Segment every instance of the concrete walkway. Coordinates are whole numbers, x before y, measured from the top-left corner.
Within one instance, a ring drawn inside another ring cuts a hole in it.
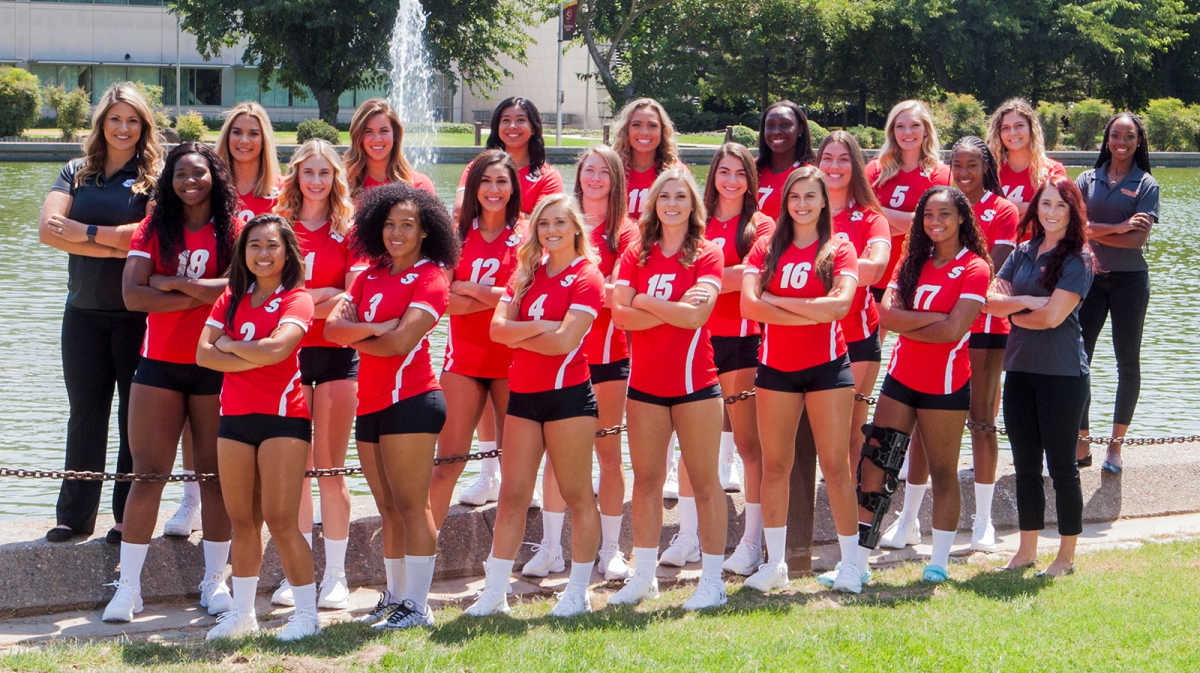
[[[66,639],[103,640],[121,636],[135,641],[172,642],[187,638],[201,638],[216,621],[194,603],[152,603],[129,624],[107,624],[101,621],[101,610],[92,610],[10,619],[0,622],[0,651]],[[1200,513],[1120,520],[1114,522],[1085,524],[1078,548],[1080,554],[1107,549],[1135,546],[1149,542],[1200,538]],[[458,578],[434,583],[431,600],[435,608],[468,604],[473,595],[482,588],[483,578]],[[373,607],[379,596],[379,588],[360,587],[352,593],[348,611],[322,611],[322,624],[354,619]],[[558,573],[538,582],[520,580],[513,583],[514,593],[527,599],[548,597],[565,586],[568,574]],[[931,551],[927,534],[922,544],[906,550],[874,554],[873,564],[888,565],[926,558]],[[262,628],[269,629],[283,626],[292,608],[276,608],[269,603],[269,596],[260,595],[257,606]],[[698,562],[679,570],[663,567],[659,569],[660,583],[665,586],[697,579],[700,571]],[[837,544],[814,547],[814,568],[819,571],[830,569],[838,557]],[[620,585],[606,582],[594,575],[595,607],[602,607],[607,598]],[[1018,533],[1008,530],[997,537],[1002,549],[993,556],[1004,557],[1016,552]],[[965,532],[957,537],[955,557],[966,557],[971,534]],[[1054,535],[1048,532],[1043,536],[1042,549],[1048,551],[1055,549]],[[1086,555],[1079,563],[1081,572],[1088,572]]]

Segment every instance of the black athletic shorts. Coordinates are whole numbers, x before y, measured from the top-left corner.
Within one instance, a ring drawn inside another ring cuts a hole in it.
[[[762,339],[759,335],[746,335],[748,336],[727,337],[715,336],[711,337],[711,342],[714,352],[714,361],[719,375],[742,369],[758,368],[759,347]]]
[[[949,394],[935,394],[919,392],[904,385],[890,375],[886,375],[880,393],[895,400],[915,409],[923,409],[968,411],[970,407],[970,385],[969,381],[959,389]]]
[[[886,288],[881,288],[870,286],[869,290],[875,300],[877,304],[882,302],[883,297],[886,290]]]
[[[969,349],[991,349],[1004,350],[1007,344],[1008,334],[978,333],[972,333],[969,337],[968,345]]]
[[[880,362],[882,353],[881,341],[878,327],[871,335],[861,340],[847,343],[847,354],[851,363],[856,362]]]
[[[403,399],[381,410],[356,417],[355,441],[369,443],[378,443],[381,436],[405,434],[437,434],[441,432],[446,420],[446,403],[443,391],[438,389]]]
[[[586,381],[580,384],[560,389],[529,393],[510,392],[507,410],[508,415],[526,419],[540,423],[545,423],[577,417],[598,417],[597,406],[591,383]]]
[[[755,387],[786,393],[807,393],[855,386],[848,356],[843,354],[839,359],[793,372],[782,371],[765,365],[759,365],[755,380]]]
[[[630,373],[630,358],[623,359],[603,364],[589,364],[590,376],[590,380],[593,385],[613,381],[627,381]]]
[[[324,383],[343,380],[357,380],[359,364],[358,352],[352,348],[317,346],[310,346],[299,349],[300,385],[315,386]]]
[[[288,417],[265,414],[246,414],[242,415],[221,416],[218,437],[258,447],[267,440],[277,438],[293,438],[311,442],[311,422],[309,418]]]
[[[132,381],[142,385],[170,390],[191,396],[216,395],[222,391],[223,373],[194,364],[175,363],[142,357],[137,366]]]
[[[718,383],[710,386],[686,395],[670,397],[666,397],[649,394],[630,387],[627,392],[627,399],[667,407],[703,400],[723,397]]]

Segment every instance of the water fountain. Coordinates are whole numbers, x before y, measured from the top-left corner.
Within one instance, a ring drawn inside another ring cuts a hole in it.
[[[430,54],[425,44],[426,14],[419,0],[400,0],[399,9],[390,39],[391,62],[389,99],[405,127],[404,154],[415,167],[435,163],[437,133],[434,111],[434,71]]]

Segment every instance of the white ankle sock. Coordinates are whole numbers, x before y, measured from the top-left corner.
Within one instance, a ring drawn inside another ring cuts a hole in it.
[[[317,607],[317,587],[315,583],[310,583],[303,586],[293,586],[292,590],[295,604],[295,613],[304,612],[316,613]]]
[[[183,482],[183,496],[181,502],[182,505],[189,505],[193,507],[198,507],[201,503],[199,482]],[[195,474],[194,470],[183,469],[180,474]]]
[[[720,460],[724,461],[730,458],[736,451],[736,445],[734,441],[734,436],[732,431],[724,431],[721,433],[720,452]]]
[[[543,537],[542,544],[547,544],[553,549],[561,549],[562,529],[565,516],[565,512],[551,512],[543,509],[542,515],[543,523]]]
[[[633,548],[634,570],[636,576],[647,578],[652,578],[655,576],[658,563],[658,548]]]
[[[220,573],[223,577],[230,553],[231,541],[218,542],[203,540],[202,544],[205,562],[205,575],[207,576]]]
[[[785,556],[786,538],[786,526],[780,527],[764,528],[763,532],[766,540],[767,554],[767,561],[771,563],[776,564],[784,561]]]
[[[838,540],[842,561],[848,563],[858,564],[858,534],[843,536],[838,534]]]
[[[933,546],[930,563],[947,569],[949,556],[956,532],[939,530],[933,529],[932,542]]]
[[[709,554],[701,553],[702,571],[701,580],[708,579],[715,579],[722,582],[722,565],[725,559],[724,554]]]
[[[122,541],[120,545],[120,578],[127,581],[140,586],[140,578],[148,550],[149,544],[136,544]]]
[[[425,609],[434,574],[436,555],[430,556],[422,556],[408,555],[405,559],[406,588],[404,597],[414,602],[422,613]]]
[[[500,461],[498,458],[481,458],[480,475],[487,475],[493,477],[499,477],[501,472]],[[485,452],[492,451],[497,448],[497,441],[479,441],[479,452]]]
[[[921,503],[928,488],[928,484],[914,484],[910,482],[906,482],[904,491],[902,517],[910,523],[918,520]]]
[[[259,577],[255,576],[251,577],[238,577],[234,576],[231,579],[233,597],[236,609],[239,615],[255,615],[255,610],[254,605]]]
[[[762,543],[763,529],[762,508],[761,503],[751,503],[747,502],[744,506],[744,517],[745,523],[742,541],[757,547],[761,547]]]
[[[680,495],[678,499],[678,509],[680,521],[679,530],[679,535],[689,534],[696,537],[698,531],[698,517],[695,498],[686,496]]]
[[[485,568],[485,590],[497,591],[502,593],[506,593],[511,580],[512,569],[514,565],[514,560],[510,559],[500,559],[489,556]]]
[[[309,532],[310,533],[303,533],[302,535],[307,543],[311,550],[313,546],[313,533]]]
[[[384,557],[384,562],[387,590],[393,597],[398,599],[403,598],[406,590],[406,559],[402,557],[396,559]]]
[[[586,593],[594,566],[594,562],[580,563],[572,561],[567,589]]]
[[[612,516],[600,514],[602,533],[602,549],[607,548],[613,544],[619,544],[622,521],[623,517],[620,515]]]
[[[325,564],[325,571],[328,572],[333,569],[338,569],[344,572],[345,566],[345,561],[348,545],[348,539],[336,540],[324,538]]]
[[[992,505],[995,487],[995,484],[987,484],[975,483],[974,488],[976,503],[976,511],[975,520],[976,526],[985,527],[990,523],[992,511]]]

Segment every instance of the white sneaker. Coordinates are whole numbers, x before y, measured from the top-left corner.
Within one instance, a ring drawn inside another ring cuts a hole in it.
[[[164,535],[173,536],[188,537],[191,533],[202,529],[201,511],[199,506],[183,502],[164,525],[163,531]]]
[[[742,483],[735,466],[735,459],[733,453],[719,461],[719,474],[722,487],[725,492],[740,492],[742,489]]]
[[[500,489],[500,476],[481,472],[476,481],[461,492],[459,496],[459,503],[471,506],[481,506],[498,500]]]
[[[761,546],[751,544],[744,537],[738,544],[733,554],[723,562],[721,570],[743,576],[751,576],[765,562]]]
[[[539,485],[533,492],[530,504],[530,509],[543,509],[543,504],[542,489]]]
[[[387,619],[375,624],[373,628],[380,631],[391,630],[399,630],[417,627],[431,627],[436,623],[431,609],[427,604],[422,612],[411,599],[406,599],[393,607],[397,608],[391,612]]]
[[[838,562],[834,570],[820,574],[817,579],[818,583],[827,588],[834,588],[836,581],[843,566],[843,562]],[[859,585],[864,586],[871,581],[872,576],[870,570],[861,570]]]
[[[831,588],[836,592],[847,593],[860,594],[863,586],[863,573],[859,571],[856,565],[851,563],[839,563],[834,580]]]
[[[126,580],[119,580],[104,586],[112,586],[116,588],[116,592],[104,610],[102,620],[106,622],[132,622],[133,615],[142,611],[144,607],[139,584]]]
[[[528,577],[544,577],[553,572],[563,572],[566,568],[561,546],[552,547],[548,541],[544,541],[539,545],[534,545],[535,555],[522,567],[521,574]]]
[[[660,556],[659,564],[677,567],[682,567],[689,563],[699,562],[701,558],[698,536],[688,533],[681,533],[674,536],[668,548]]]
[[[465,616],[480,617],[498,614],[508,614],[510,610],[507,600],[506,592],[484,590],[477,598],[474,604],[464,611]]]
[[[285,577],[279,587],[272,595],[271,604],[290,607],[295,605],[292,589]]]
[[[632,573],[624,555],[620,550],[617,543],[613,543],[599,552],[599,562],[597,569],[606,580],[610,581],[627,579]]]
[[[331,568],[326,571],[321,583],[317,607],[324,609],[346,609],[349,605],[349,593],[347,580],[343,568]]]
[[[223,573],[215,572],[200,583],[199,588],[201,594],[200,605],[206,608],[209,615],[219,615],[233,609],[234,605],[230,590],[225,581]]]
[[[314,612],[306,610],[297,610],[288,620],[288,622],[277,635],[278,640],[286,642],[293,641],[319,634],[321,629],[318,615]]]
[[[663,489],[663,498],[669,500],[677,500],[679,496],[679,484],[677,463],[672,461],[667,474]]]
[[[593,493],[598,496],[600,488],[600,477],[598,473],[592,482],[593,488]]]
[[[727,597],[724,582],[719,579],[708,578],[700,580],[692,597],[681,606],[686,610],[702,610],[721,606],[727,604]]]
[[[903,549],[907,546],[919,545],[922,539],[918,520],[907,521],[902,511],[900,517],[890,525],[880,540],[880,546],[890,549]]]
[[[391,593],[385,590],[372,610],[364,616],[358,618],[356,621],[373,626],[377,625],[387,620],[391,615],[400,605],[401,599],[392,595]]]
[[[745,581],[745,586],[764,593],[786,587],[789,581],[787,563],[780,562],[775,564],[767,563],[762,564],[757,571]]]
[[[656,577],[645,578],[634,575],[625,581],[625,586],[610,596],[608,600],[608,605],[635,605],[644,599],[657,599],[660,595]]]
[[[258,632],[259,626],[255,612],[243,615],[235,611],[229,611],[217,617],[217,625],[208,631],[205,640],[227,639],[238,638]]]
[[[975,522],[972,526],[972,540],[970,546],[971,550],[991,553],[1000,550],[996,540],[995,529],[990,520],[983,526],[978,526],[978,518],[974,514],[972,517]]]
[[[558,601],[556,605],[548,614],[552,617],[567,618],[592,612],[591,597],[591,591],[578,592],[580,591],[568,589],[558,594]]]

